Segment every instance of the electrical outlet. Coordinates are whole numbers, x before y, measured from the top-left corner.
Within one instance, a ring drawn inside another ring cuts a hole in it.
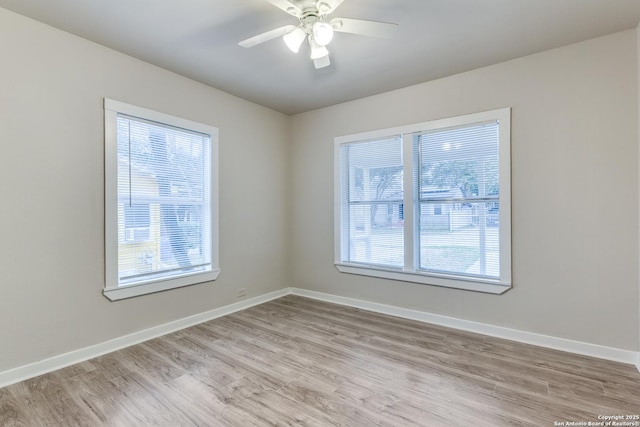
[[[246,288],[241,288],[237,289],[237,296],[238,298],[246,296]]]

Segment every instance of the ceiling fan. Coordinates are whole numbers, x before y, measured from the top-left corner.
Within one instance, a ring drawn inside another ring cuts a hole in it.
[[[288,48],[297,54],[306,39],[310,47],[310,56],[314,63],[316,70],[330,65],[329,52],[326,46],[330,43],[335,32],[341,32],[385,38],[389,38],[393,36],[398,26],[397,24],[348,18],[334,18],[327,21],[327,15],[331,14],[345,0],[265,0],[287,13],[299,19],[299,25],[288,25],[274,29],[239,42],[242,47],[249,48],[281,36]]]

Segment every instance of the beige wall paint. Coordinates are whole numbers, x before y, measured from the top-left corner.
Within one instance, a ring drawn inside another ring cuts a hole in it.
[[[290,251],[288,160],[290,118],[74,36],[0,9],[0,50],[2,54],[0,104],[0,372],[235,302],[237,288],[246,287],[248,297],[264,294],[290,285],[289,255]],[[101,294],[104,283],[103,96],[219,127],[220,137],[220,259],[222,271],[218,281],[112,303]]]
[[[638,228],[638,76],[636,70],[636,32],[631,30],[427,83],[295,116],[292,124],[293,286],[547,335],[634,351],[639,349]],[[512,167],[513,289],[500,296],[343,274],[333,267],[333,138],[337,136],[499,108],[512,106]]]

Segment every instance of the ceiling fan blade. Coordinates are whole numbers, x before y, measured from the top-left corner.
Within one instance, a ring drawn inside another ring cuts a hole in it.
[[[319,12],[323,15],[327,15],[331,13],[341,5],[344,0],[318,0],[316,6]]]
[[[330,63],[329,54],[325,56],[317,59],[312,60],[314,61],[314,65],[316,69],[320,69],[326,67],[330,65]]]
[[[385,38],[391,38],[395,33],[398,27],[398,24],[347,18],[333,18],[330,22],[336,32],[342,32],[376,37]]]
[[[265,0],[267,1],[280,9],[293,16],[298,17],[302,16],[302,10],[288,0]]]
[[[283,36],[289,33],[297,27],[293,25],[287,25],[255,36],[242,41],[238,43],[241,47],[249,48],[273,39],[279,37]]]

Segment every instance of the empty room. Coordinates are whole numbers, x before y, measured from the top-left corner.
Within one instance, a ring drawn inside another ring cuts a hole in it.
[[[0,426],[640,426],[640,2],[636,0],[111,0],[0,0],[0,199]]]

